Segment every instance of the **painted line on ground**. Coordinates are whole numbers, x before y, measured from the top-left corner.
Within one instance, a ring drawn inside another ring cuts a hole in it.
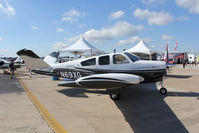
[[[22,87],[28,96],[37,108],[42,116],[49,125],[54,131],[54,132],[59,133],[67,133],[67,132],[61,125],[49,112],[40,102],[27,87],[21,79],[17,77]]]

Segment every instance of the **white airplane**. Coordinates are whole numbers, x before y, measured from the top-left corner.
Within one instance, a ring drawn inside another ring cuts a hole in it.
[[[0,69],[5,69],[9,68],[10,61],[5,60],[1,58],[0,59]],[[18,58],[14,61],[15,65],[14,63],[15,67],[16,68],[20,68],[23,62],[23,61],[20,57],[16,57]]]
[[[162,61],[145,61],[141,60],[136,56],[132,54],[126,52],[122,53],[114,53],[91,57],[62,63],[58,63],[48,64],[32,51],[24,49],[17,52],[17,53],[25,62],[28,67],[32,69],[33,72],[41,74],[57,76],[64,78],[72,79],[74,80],[70,81],[62,82],[58,84],[60,86],[86,88],[106,89],[109,90],[111,99],[116,100],[120,98],[120,90],[121,88],[147,82],[159,82],[163,83],[163,77],[166,70],[166,63]],[[166,88],[163,87],[163,84],[161,84],[162,88],[160,90],[161,94],[165,95],[167,92]]]
[[[1,69],[5,69],[9,67],[9,64],[10,62],[6,60],[0,58],[0,67]]]

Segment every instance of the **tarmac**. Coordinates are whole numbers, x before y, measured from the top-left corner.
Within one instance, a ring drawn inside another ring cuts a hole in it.
[[[10,75],[5,75],[1,73],[0,74],[0,132],[3,133],[53,133],[53,131],[42,117],[34,105],[27,96],[21,86],[17,79],[14,76],[14,79],[10,79]]]
[[[180,66],[176,66],[170,70],[164,80],[164,84],[168,91],[166,96],[161,95],[158,91],[160,87],[158,83],[142,84],[126,88],[121,90],[121,99],[117,101],[111,100],[105,90],[94,90],[96,89],[89,90],[74,88],[69,88],[57,86],[60,81],[52,81],[51,77],[42,75],[33,74],[30,79],[27,72],[24,68],[17,70],[17,77],[30,91],[65,130],[69,133],[80,133],[84,132],[91,133],[154,133],[166,133],[170,132],[181,133],[188,133],[186,132],[198,133],[199,121],[199,66],[188,66],[184,70],[180,64]],[[10,80],[8,76],[0,74],[0,130],[6,132],[25,132],[29,133],[36,132],[40,133],[53,132],[51,128],[47,124],[34,105],[29,99],[17,80],[18,79]]]

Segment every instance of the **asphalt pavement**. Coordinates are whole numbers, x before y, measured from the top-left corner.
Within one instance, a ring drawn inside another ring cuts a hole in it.
[[[10,75],[7,75],[3,74],[0,70],[0,132],[5,133],[53,133],[52,129],[51,129],[43,118],[38,111],[34,105],[27,96],[23,89],[19,83],[19,82],[14,76],[14,79],[10,79]]]

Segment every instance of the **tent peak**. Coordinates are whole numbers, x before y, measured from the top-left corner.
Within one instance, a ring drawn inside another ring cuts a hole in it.
[[[89,52],[93,53],[91,52],[95,52],[99,51],[98,49],[93,46],[88,42],[87,41],[82,34],[77,42],[76,42],[72,45],[71,45],[64,49],[62,49],[62,52],[65,52],[63,51],[77,54],[82,53]]]
[[[142,40],[140,40],[135,46],[127,50],[127,52],[136,53],[141,53],[148,54],[152,54],[150,53],[154,51]]]

